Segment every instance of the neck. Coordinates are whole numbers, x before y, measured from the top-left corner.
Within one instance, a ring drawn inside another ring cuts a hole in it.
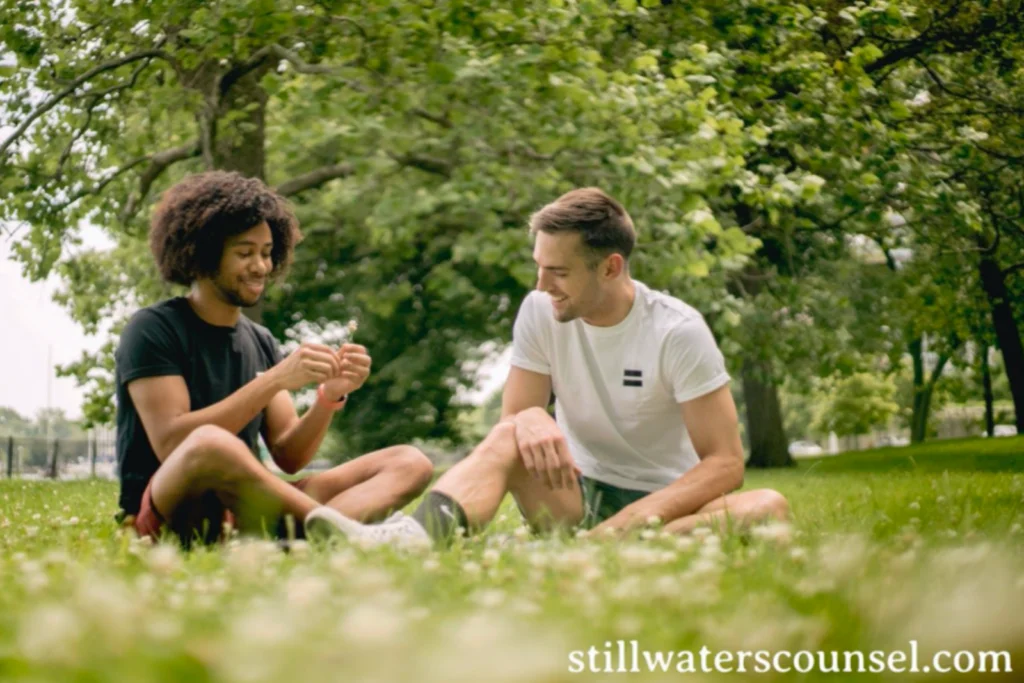
[[[207,281],[195,282],[186,298],[198,316],[206,322],[216,326],[231,327],[236,326],[242,309],[225,301],[218,295],[213,284]]]
[[[635,297],[635,285],[629,276],[623,276],[607,294],[600,306],[600,312],[594,315],[582,317],[585,323],[598,327],[611,327],[623,321],[631,311]]]

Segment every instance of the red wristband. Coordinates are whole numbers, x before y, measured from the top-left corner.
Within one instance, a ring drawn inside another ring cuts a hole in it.
[[[317,402],[326,407],[337,410],[343,407],[347,400],[347,395],[341,396],[339,400],[333,401],[326,397],[323,382],[318,386],[317,393]]]

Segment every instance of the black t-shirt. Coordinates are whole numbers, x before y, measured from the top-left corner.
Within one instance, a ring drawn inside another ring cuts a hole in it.
[[[188,388],[191,410],[197,410],[219,402],[277,363],[281,357],[279,347],[268,330],[242,316],[234,327],[215,326],[201,319],[184,297],[164,301],[138,311],[124,327],[116,353],[117,453],[121,485],[119,505],[127,514],[137,514],[144,489],[160,465],[127,389],[128,383],[141,378],[159,376],[182,376]],[[255,454],[263,419],[262,411],[237,434]]]

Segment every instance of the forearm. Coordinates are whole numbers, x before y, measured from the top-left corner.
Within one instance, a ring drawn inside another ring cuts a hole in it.
[[[155,451],[162,462],[193,430],[204,425],[214,425],[220,427],[233,434],[237,434],[263,410],[280,388],[273,374],[267,372],[257,377],[222,400],[204,408],[184,413],[170,420],[162,432]]]
[[[623,519],[640,518],[641,522],[652,516],[656,516],[664,523],[696,512],[710,502],[740,487],[743,482],[744,462],[733,453],[711,453],[670,485],[625,508],[615,516]]]
[[[333,416],[334,410],[316,401],[311,408],[299,419],[271,446],[271,452],[275,462],[286,473],[293,474],[301,470],[312,460],[324,438]]]

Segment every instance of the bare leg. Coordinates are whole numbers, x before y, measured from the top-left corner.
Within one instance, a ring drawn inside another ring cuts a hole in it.
[[[433,490],[446,494],[461,505],[472,528],[478,529],[487,525],[494,517],[506,493],[511,490],[528,521],[534,526],[546,528],[558,523],[570,525],[580,522],[583,515],[582,496],[577,482],[569,489],[551,490],[539,480],[533,479],[524,467],[516,445],[514,425],[503,423],[495,426],[481,444],[468,456],[454,466],[440,478]]]
[[[153,477],[151,493],[154,506],[167,520],[171,520],[181,505],[212,492],[226,507],[234,512],[240,531],[255,532],[275,528],[281,515],[289,514],[300,520],[319,505],[316,501],[267,470],[252,454],[242,441],[222,428],[206,424],[194,430],[163,462]]]
[[[362,522],[377,521],[393,511],[403,508],[424,490],[431,480],[433,467],[429,459],[415,447],[402,445],[391,447],[370,453],[308,478],[302,487],[303,492],[318,502],[328,505],[350,518]]]
[[[664,527],[666,531],[685,535],[698,526],[706,526],[723,530],[730,528],[743,528],[759,522],[771,520],[787,520],[789,515],[789,505],[783,495],[771,489],[759,489],[725,495],[707,504],[695,513],[673,520]]]

